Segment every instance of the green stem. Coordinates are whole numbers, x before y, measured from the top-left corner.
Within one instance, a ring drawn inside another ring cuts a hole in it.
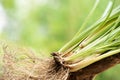
[[[101,19],[97,21],[97,22],[88,28],[80,34],[71,40],[71,41],[69,41],[66,45],[63,46],[58,52],[62,54],[62,53],[64,54],[64,53],[66,53],[72,50],[72,49],[74,49],[76,46],[73,45],[77,45],[78,46],[77,44],[78,44],[82,41],[92,32],[92,30],[94,30],[95,27],[96,27],[105,21],[105,19]],[[112,20],[112,21],[115,21],[119,14],[120,13],[120,8],[116,9],[117,11],[114,10],[115,12],[113,12],[111,14],[107,21]],[[73,47],[74,46],[74,47]]]
[[[84,48],[82,49],[77,53],[70,56],[66,58],[65,57],[65,61],[71,62],[76,60],[77,59],[82,59],[87,56],[91,54],[91,52],[96,50],[95,46],[101,43],[105,40],[106,40],[107,36],[103,37],[105,38],[100,38],[96,40]]]
[[[91,11],[90,12],[82,25],[79,30],[74,37],[78,36],[85,28],[86,25],[92,15],[96,9],[98,5],[99,1],[100,0],[96,0],[96,1]]]
[[[68,65],[70,68],[71,72],[73,72],[81,69],[91,64],[103,59],[116,54],[120,53],[120,49],[118,49],[116,50],[110,51],[104,54],[97,56],[90,58],[92,57],[89,57],[79,62],[74,64]]]
[[[108,40],[112,38],[108,38],[109,34],[108,34],[104,36],[102,36],[91,43],[79,51],[75,54],[73,54],[70,56],[66,58],[65,57],[65,61],[67,61],[71,62],[76,60],[77,59],[82,59],[92,54],[96,54],[94,52],[100,48],[102,44],[102,46],[104,46],[110,43],[113,43],[114,41],[113,42],[109,42],[105,40],[107,39]],[[114,36],[119,35],[120,33],[120,27],[116,28],[115,30],[111,32],[111,36]],[[99,52],[103,52],[101,51],[99,50]],[[120,40],[118,40],[118,41],[119,42],[120,42]],[[115,39],[116,37],[113,38]],[[104,51],[106,50],[105,48]],[[118,42],[117,41],[115,41],[116,42]],[[117,43],[115,43],[117,44],[119,44]],[[114,43],[113,45],[115,45]],[[110,46],[109,48],[111,48]],[[117,45],[117,47],[118,47],[118,46]]]

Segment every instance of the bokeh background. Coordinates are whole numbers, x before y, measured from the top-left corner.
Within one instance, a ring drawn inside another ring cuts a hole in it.
[[[62,46],[72,38],[84,21],[86,17],[92,8],[95,2],[95,0],[0,0],[0,39],[14,42],[14,43],[22,45],[31,47],[33,48],[41,54],[41,53],[48,57],[51,52],[53,52],[58,51]],[[97,76],[96,80],[120,80],[120,75],[119,77],[120,71],[120,65],[118,65],[114,67]],[[94,13],[88,21],[87,27],[88,25],[88,27],[98,19],[99,19],[105,9],[107,5],[110,0],[100,0],[100,2],[97,8]],[[116,0],[115,7],[119,5],[120,5],[120,0]]]

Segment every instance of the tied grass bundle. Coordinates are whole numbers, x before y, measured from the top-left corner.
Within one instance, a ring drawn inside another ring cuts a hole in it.
[[[0,80],[92,80],[95,75],[105,70],[111,66],[113,66],[116,64],[120,63],[120,54],[119,56],[120,50],[120,6],[117,7],[113,9],[114,4],[115,2],[110,1],[105,11],[99,20],[94,23],[94,24],[87,27],[86,28],[87,21],[88,21],[95,10],[100,0],[96,0],[96,2],[88,16],[83,24],[80,28],[80,29],[71,41],[70,41],[65,45],[57,52],[56,53],[52,53],[52,58],[46,59],[41,59],[35,56],[35,54],[31,50],[23,49],[15,47],[3,45],[1,48],[2,48],[3,58],[3,65],[2,74],[3,74]],[[104,65],[106,61],[107,62],[109,62],[105,64],[108,65],[102,69],[99,70],[99,64],[100,65]],[[116,57],[119,58],[119,61],[115,59]],[[98,68],[97,72],[96,69],[94,68]],[[114,56],[114,58],[112,57],[110,56]],[[94,74],[91,73],[95,72],[94,73]]]

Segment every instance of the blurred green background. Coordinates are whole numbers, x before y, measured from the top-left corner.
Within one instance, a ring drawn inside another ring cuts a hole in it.
[[[95,2],[95,0],[0,0],[0,39],[8,40],[21,45],[28,46],[33,48],[40,53],[41,53],[47,56],[52,52],[58,51],[62,46],[72,38],[82,24],[89,12],[92,8]],[[118,65],[114,67],[97,76],[96,80],[120,80],[120,75],[119,77],[120,69],[120,65]],[[100,0],[100,2],[96,10],[93,15],[88,21],[87,27],[88,26],[90,25],[98,19],[99,19],[105,9],[107,5],[110,0]],[[118,0],[116,0],[115,6],[120,5],[120,1]]]

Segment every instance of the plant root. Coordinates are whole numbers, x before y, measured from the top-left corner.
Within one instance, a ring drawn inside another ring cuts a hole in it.
[[[114,55],[101,60],[90,65],[82,69],[75,72],[70,72],[68,68],[61,64],[65,63],[58,57],[56,57],[60,55],[55,54],[51,55],[54,57],[44,59],[38,58],[35,54],[30,52],[29,50],[18,48],[15,47],[15,49],[11,47],[10,48],[7,46],[3,46],[3,53],[4,53],[2,58],[3,62],[2,69],[1,69],[3,73],[1,77],[0,76],[0,80],[93,80],[94,77],[98,74],[120,63],[120,53]]]
[[[4,46],[3,49],[4,54],[3,57],[3,65],[2,67],[4,68],[2,70],[3,74],[1,78],[0,76],[0,80],[67,80],[67,79],[69,75],[69,69],[66,68],[61,65],[58,64],[54,59],[54,58],[41,59],[32,54],[28,51],[28,52],[24,49],[19,48],[15,48],[16,53],[15,53],[11,51],[12,49],[7,46]]]

